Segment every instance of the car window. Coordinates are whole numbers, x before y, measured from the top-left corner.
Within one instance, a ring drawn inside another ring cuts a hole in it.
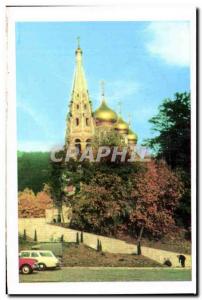
[[[30,252],[21,252],[20,255],[20,257],[30,257]]]
[[[53,257],[53,254],[50,252],[40,252],[40,255],[43,257]]]
[[[31,255],[31,257],[38,257],[39,256],[38,253],[34,252],[32,252]]]

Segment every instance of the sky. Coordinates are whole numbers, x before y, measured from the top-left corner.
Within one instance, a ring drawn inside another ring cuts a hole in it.
[[[148,120],[158,112],[158,108],[164,99],[169,98],[173,99],[176,92],[190,91],[190,22],[175,21],[143,22],[16,22],[16,84],[17,106],[17,129],[18,149],[22,151],[46,151],[55,146],[64,144],[65,129],[75,64],[75,50],[77,46],[77,37],[80,36],[80,45],[83,51],[83,61],[88,87],[94,110],[100,105],[100,81],[105,81],[105,94],[109,106],[119,112],[119,102],[121,102],[121,112],[124,119],[128,122],[129,114],[131,115],[131,127],[138,135],[138,143],[141,144],[144,140],[153,136],[152,127]]]

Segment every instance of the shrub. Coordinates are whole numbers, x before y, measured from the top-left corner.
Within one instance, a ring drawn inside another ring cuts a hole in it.
[[[82,244],[83,242],[83,232],[81,232],[80,236],[80,240]]]
[[[63,242],[64,242],[64,235],[62,233],[60,241]]]
[[[23,236],[23,240],[27,240],[26,231],[24,228]]]
[[[79,233],[77,231],[76,236],[76,244],[79,244]]]
[[[34,241],[35,241],[39,240],[37,238],[37,231],[35,229],[34,236]]]

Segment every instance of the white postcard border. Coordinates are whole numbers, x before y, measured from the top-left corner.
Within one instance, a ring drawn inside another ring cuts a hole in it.
[[[129,6],[125,7],[119,5],[110,7],[105,6],[99,7],[59,7],[53,8],[49,7],[43,8],[36,7],[10,8],[7,9],[8,22],[8,73],[7,77],[8,83],[7,89],[8,93],[7,139],[7,261],[8,283],[8,293],[11,294],[151,294],[196,293],[196,265],[195,261],[196,257],[196,192],[196,121],[196,50],[196,12],[194,7],[170,7],[165,9],[162,7],[148,7],[143,6],[133,7]],[[191,26],[192,59],[191,72],[192,125],[192,230],[192,255],[193,259],[192,264],[192,281],[182,282],[143,282],[116,282],[72,283],[68,282],[62,283],[19,283],[18,264],[18,220],[17,181],[17,151],[16,128],[16,94],[15,63],[15,21],[87,21],[89,20],[94,21],[115,21],[172,20],[191,20]]]

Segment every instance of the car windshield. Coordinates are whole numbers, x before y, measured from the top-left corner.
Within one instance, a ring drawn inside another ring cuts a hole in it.
[[[40,255],[44,257],[53,257],[53,254],[50,252],[40,252]]]

